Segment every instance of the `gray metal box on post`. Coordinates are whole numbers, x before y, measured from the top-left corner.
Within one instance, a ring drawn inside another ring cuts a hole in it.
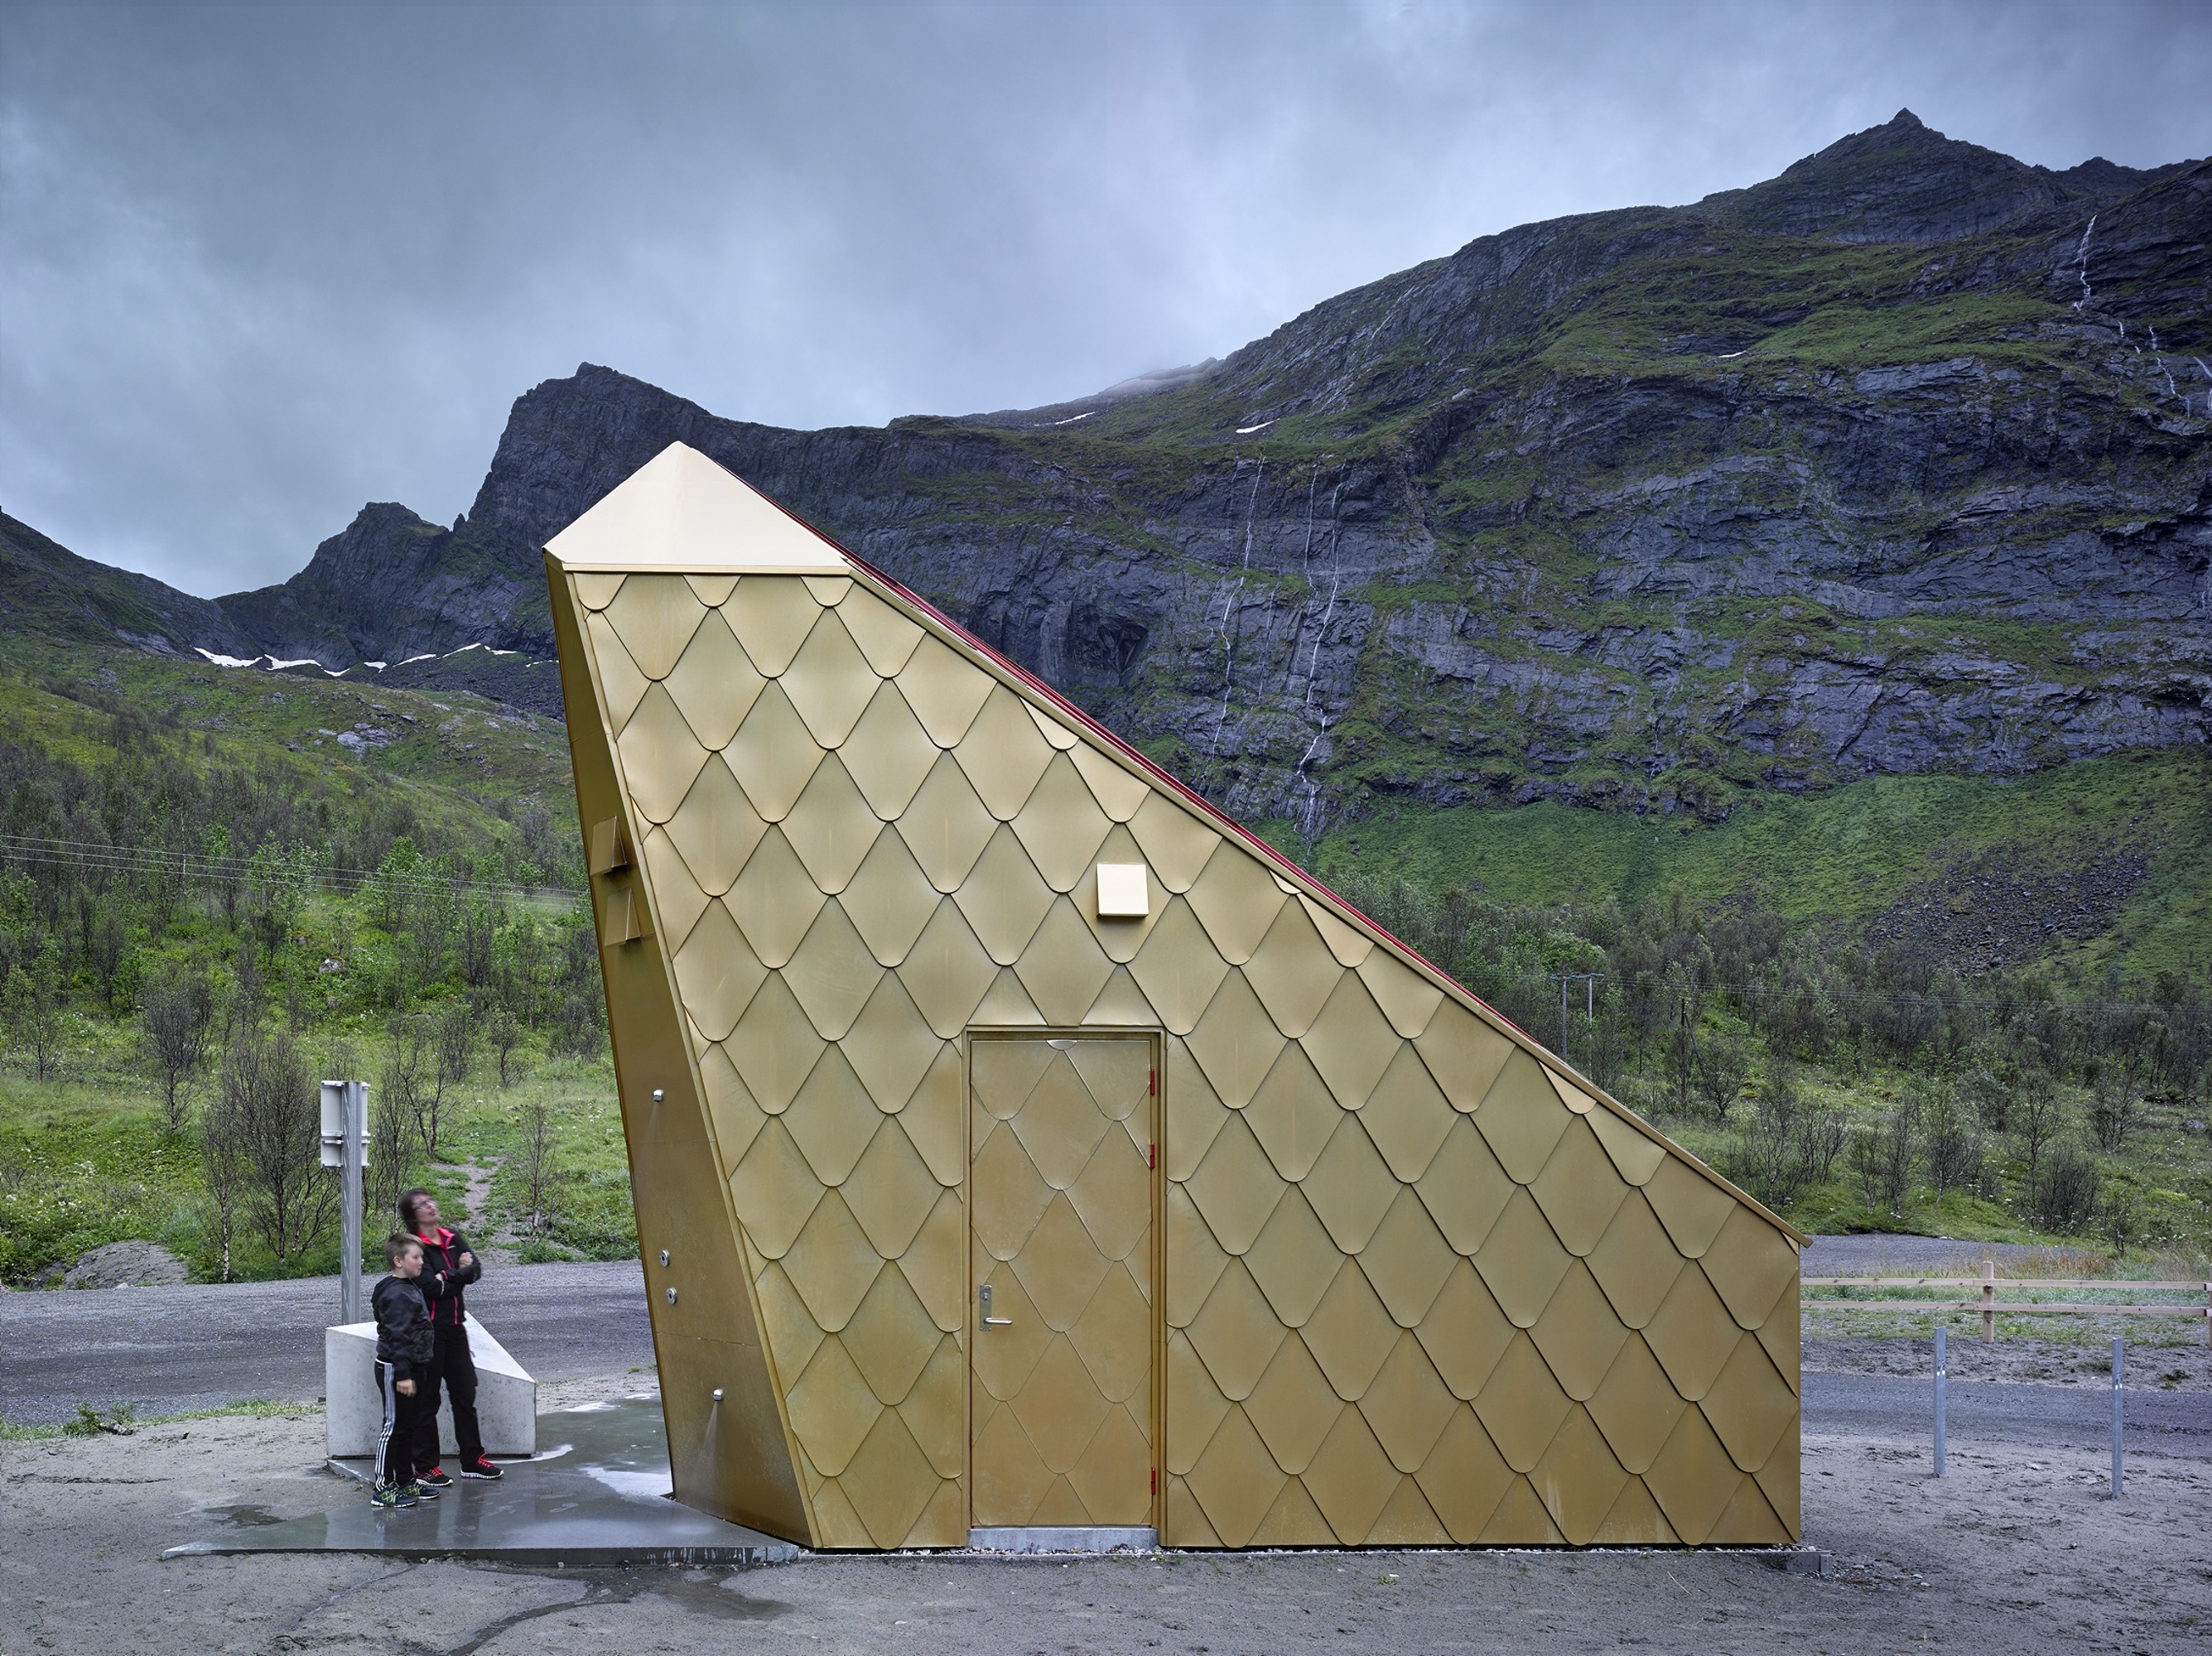
[[[361,1081],[324,1081],[320,1087],[320,1165],[339,1170],[342,1189],[340,1283],[342,1325],[363,1321],[362,1280],[363,1174],[367,1163],[367,1084]]]

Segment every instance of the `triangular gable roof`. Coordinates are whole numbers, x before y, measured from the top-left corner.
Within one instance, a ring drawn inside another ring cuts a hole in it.
[[[970,634],[923,598],[837,543],[704,454],[674,441],[546,543],[546,552],[569,571],[763,573],[846,575],[857,579],[1026,699],[1044,707],[1103,751],[1263,861],[1277,877],[1391,954],[1537,1059],[1570,1107],[1586,1097],[1756,1213],[1801,1247],[1811,1239],[1609,1095],[1506,1017],[1273,846],[1164,769],[1032,673]]]

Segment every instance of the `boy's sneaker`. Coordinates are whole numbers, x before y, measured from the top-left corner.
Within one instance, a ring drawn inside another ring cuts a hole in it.
[[[428,1489],[435,1490],[442,1489],[451,1485],[453,1479],[438,1466],[434,1466],[426,1471],[418,1473],[416,1481]]]
[[[370,1497],[372,1507],[387,1510],[417,1505],[417,1498],[412,1492],[412,1486],[385,1484],[374,1487]]]
[[[502,1471],[490,1460],[487,1455],[480,1453],[476,1457],[462,1461],[459,1474],[465,1478],[486,1480],[497,1480],[503,1476]]]
[[[424,1484],[418,1480],[404,1487],[419,1501],[434,1501],[438,1496],[439,1491],[434,1488]]]

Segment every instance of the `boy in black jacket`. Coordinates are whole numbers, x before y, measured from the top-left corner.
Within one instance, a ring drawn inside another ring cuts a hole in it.
[[[459,1233],[443,1227],[435,1198],[419,1186],[406,1192],[398,1203],[401,1222],[422,1246],[424,1262],[419,1283],[431,1312],[434,1347],[416,1411],[415,1461],[421,1486],[431,1491],[449,1486],[453,1480],[441,1469],[437,1422],[441,1386],[451,1402],[460,1476],[493,1481],[502,1474],[483,1451],[476,1406],[477,1378],[466,1328],[465,1289],[480,1278],[483,1267]]]
[[[371,1296],[378,1332],[375,1371],[383,1408],[372,1503],[383,1509],[410,1507],[436,1493],[417,1483],[414,1450],[417,1416],[422,1398],[421,1380],[428,1374],[435,1350],[430,1310],[419,1283],[424,1258],[421,1244],[412,1236],[396,1233],[385,1247],[392,1272],[377,1283]]]

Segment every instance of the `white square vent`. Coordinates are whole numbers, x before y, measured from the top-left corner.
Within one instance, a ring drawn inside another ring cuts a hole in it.
[[[1145,918],[1150,913],[1146,865],[1101,864],[1097,865],[1097,915],[1099,919]]]

